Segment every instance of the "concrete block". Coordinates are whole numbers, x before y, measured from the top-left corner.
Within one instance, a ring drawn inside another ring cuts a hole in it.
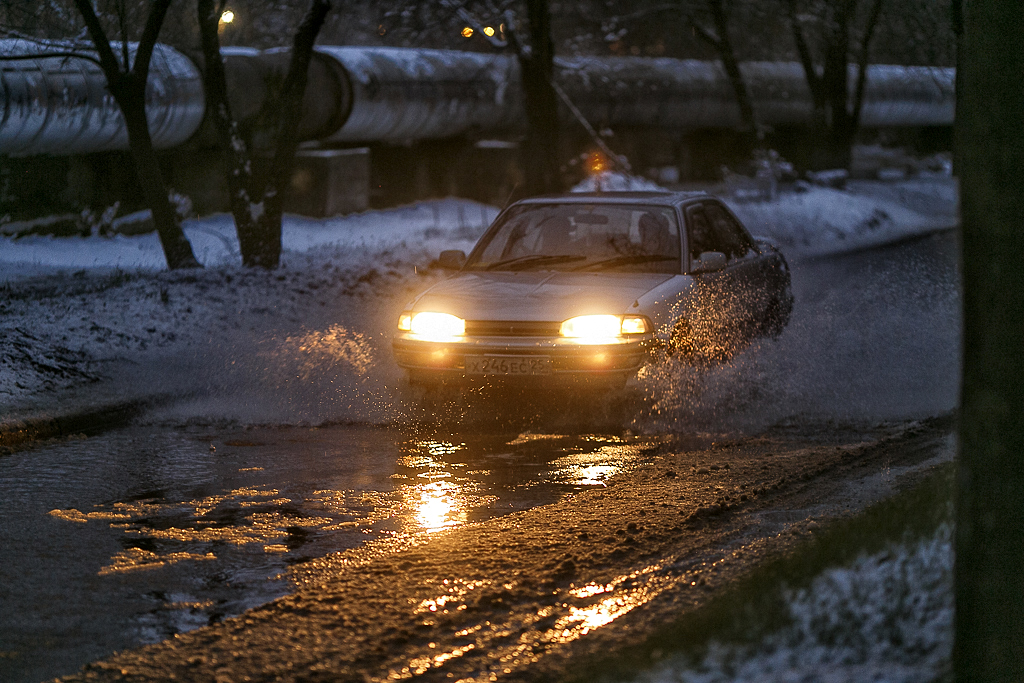
[[[297,152],[292,176],[290,193],[285,202],[285,211],[311,217],[325,217],[363,211],[369,208],[370,184],[370,151],[366,147],[347,149],[302,150]]]

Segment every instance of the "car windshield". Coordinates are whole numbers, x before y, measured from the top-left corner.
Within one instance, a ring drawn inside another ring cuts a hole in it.
[[[485,235],[469,257],[466,269],[504,271],[527,270],[589,271],[610,271],[680,273],[680,244],[678,224],[672,207],[598,203],[594,204],[566,204],[529,204],[512,207]]]

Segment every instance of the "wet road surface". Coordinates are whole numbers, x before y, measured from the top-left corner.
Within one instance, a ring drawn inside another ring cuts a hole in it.
[[[410,537],[554,502],[569,492],[602,486],[609,477],[647,462],[659,439],[560,435],[418,437],[402,430],[355,426],[230,429],[151,427],[131,429],[39,447],[0,460],[0,545],[7,549],[0,570],[4,609],[0,617],[3,680],[35,680],[76,670],[81,664],[119,649],[149,643],[231,616],[289,592],[288,567],[366,543],[377,544],[384,553],[402,546]]]

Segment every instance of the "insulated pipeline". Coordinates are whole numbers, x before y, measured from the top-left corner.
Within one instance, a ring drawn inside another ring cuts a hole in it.
[[[47,154],[75,154],[128,148],[128,133],[120,109],[106,88],[106,79],[96,61],[83,57],[45,56],[55,52],[66,53],[75,46],[68,44],[50,44],[45,46],[21,40],[1,40],[0,56],[39,55],[34,59],[0,60],[0,153],[15,156]],[[153,52],[146,92],[146,109],[152,141],[156,149],[180,146],[197,130],[202,121],[205,109],[201,75],[191,60],[169,46],[158,44]],[[135,44],[129,46],[129,56],[134,58]],[[86,49],[80,49],[84,55],[95,54]]]
[[[330,145],[379,142],[400,143],[465,136],[517,134],[526,126],[518,62],[513,56],[430,49],[318,46],[311,65],[299,133],[301,139]],[[0,61],[0,154],[19,156],[43,154],[76,154],[127,148],[127,134],[122,115],[108,92],[102,70],[88,58],[46,56],[47,51],[68,51],[68,45],[41,46],[21,40],[0,40],[0,55],[39,55],[28,60]],[[586,118],[596,126],[646,127],[685,130],[740,127],[739,112],[728,80],[718,62],[630,57],[579,57],[556,59],[556,80]],[[941,126],[953,124],[953,69],[875,65],[869,67],[862,117],[863,126]],[[201,72],[186,56],[163,44],[155,49],[147,93],[147,111],[154,145],[160,149],[182,145],[199,129],[205,112]],[[272,95],[287,69],[288,51],[226,48],[223,52],[233,113],[259,137],[261,122],[276,105]],[[801,67],[795,62],[751,62],[740,65],[761,125],[806,125],[813,117],[813,107]],[[573,124],[569,111],[562,111],[564,124]]]

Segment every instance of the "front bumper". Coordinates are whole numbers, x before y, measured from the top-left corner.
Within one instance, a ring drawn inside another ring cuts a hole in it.
[[[399,332],[393,340],[393,351],[397,364],[408,371],[413,381],[469,384],[474,383],[520,382],[555,383],[585,380],[620,382],[635,374],[647,359],[654,335],[642,335],[609,343],[582,344],[575,340],[562,338],[518,337],[467,337],[441,342],[424,340],[410,333]],[[527,370],[532,368],[533,372],[492,374],[480,372],[480,357],[506,359],[513,365],[520,359],[517,369]]]

